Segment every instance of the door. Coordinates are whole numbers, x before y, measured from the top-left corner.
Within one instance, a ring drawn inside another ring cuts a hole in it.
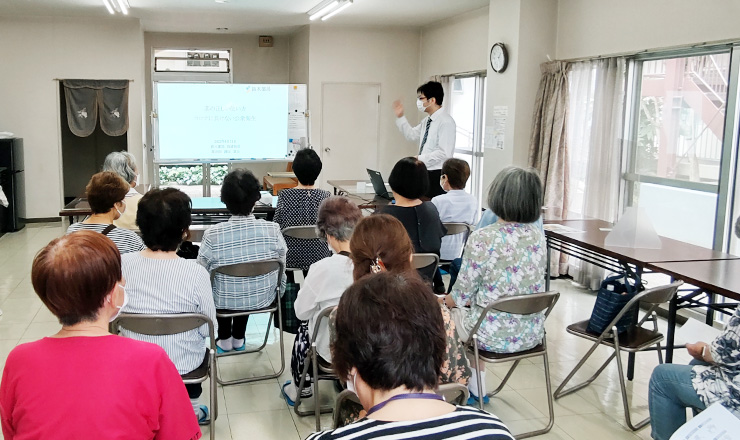
[[[346,179],[351,180],[368,180],[367,168],[377,170],[378,162],[379,103],[380,85],[364,83],[323,83],[322,90],[321,154],[323,164],[322,181]]]

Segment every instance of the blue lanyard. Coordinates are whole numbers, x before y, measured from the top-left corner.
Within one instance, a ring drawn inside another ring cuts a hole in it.
[[[406,394],[402,394],[396,395],[384,401],[377,404],[367,411],[366,416],[368,416],[377,411],[381,409],[385,406],[392,401],[398,400],[409,399],[427,399],[444,401],[443,397],[436,394],[428,393],[408,393]]]

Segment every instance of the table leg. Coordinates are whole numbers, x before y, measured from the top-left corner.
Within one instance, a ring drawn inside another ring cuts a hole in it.
[[[546,248],[546,263],[545,284],[545,291],[549,291],[550,289],[550,275],[551,253],[551,249],[549,245],[549,243],[547,243]]]
[[[677,310],[677,295],[671,299],[669,304],[668,323],[667,327],[666,344],[666,348],[665,363],[672,363],[673,351],[675,335],[676,318]]]
[[[714,316],[714,311],[711,307],[707,307],[706,315],[706,319],[705,323],[710,326],[713,326]],[[711,305],[715,304],[716,300],[716,294],[707,292],[708,300],[708,304]]]

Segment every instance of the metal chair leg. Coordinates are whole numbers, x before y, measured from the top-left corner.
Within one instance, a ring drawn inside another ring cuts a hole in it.
[[[486,395],[489,397],[491,397],[495,395],[502,390],[505,385],[509,379],[520,362],[520,360],[516,360],[508,371],[505,377],[497,388],[491,392]]]
[[[218,416],[217,380],[216,382],[217,372],[215,350],[211,349],[209,353],[211,369],[209,373],[210,377],[210,401],[211,409],[210,436],[210,440],[215,440],[215,422]]]
[[[478,348],[478,338],[477,334],[472,335],[473,341],[475,359],[476,367],[477,365],[476,372],[477,378],[478,398],[479,408],[483,411],[484,399],[484,392],[482,384],[482,377],[480,369],[481,365]]]
[[[518,440],[538,436],[546,433],[550,431],[554,425],[554,406],[551,385],[548,356],[546,350],[543,355],[545,370],[546,388],[548,399],[549,420],[547,425],[545,428],[516,435],[514,436]]]
[[[590,384],[603,370],[611,360],[611,357],[607,360],[591,378],[584,382],[564,390],[565,387],[577,372],[586,362],[600,344],[600,341],[596,341],[586,354],[568,375],[556,390],[553,397],[556,399],[572,393]]]
[[[333,413],[333,407],[329,406],[321,406],[319,399],[319,389],[318,384],[320,380],[318,373],[318,362],[316,348],[316,344],[312,342],[307,358],[310,357],[311,361],[305,363],[298,389],[298,394],[293,408],[296,415],[303,417],[315,414],[317,426],[317,431],[320,430],[320,413]],[[313,376],[314,390],[314,409],[301,410],[301,393],[304,387],[309,368],[309,364],[312,364],[314,377]]]
[[[626,423],[632,431],[636,431],[647,425],[650,421],[649,417],[633,425],[630,412],[629,403],[627,397],[625,380],[621,358],[618,336],[616,332],[616,326],[613,330],[615,335],[614,342],[614,346],[616,354],[618,371],[621,391]]]

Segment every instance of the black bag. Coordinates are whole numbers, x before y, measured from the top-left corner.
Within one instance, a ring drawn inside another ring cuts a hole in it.
[[[194,244],[189,241],[183,241],[180,245],[176,253],[180,257],[186,259],[197,259],[199,251],[199,246]]]
[[[300,289],[300,283],[290,282],[286,282],[285,292],[280,299],[282,312],[282,331],[296,335],[301,322],[296,316],[294,308],[294,303]],[[274,315],[274,324],[277,328],[279,322],[277,312]]]
[[[638,290],[645,290],[639,279],[634,280],[629,277],[622,274],[608,277],[601,283],[593,310],[587,328],[588,333],[601,334],[629,301],[634,297]],[[618,333],[623,333],[633,326],[637,321],[639,304],[635,304],[630,310],[628,310],[616,324]]]

